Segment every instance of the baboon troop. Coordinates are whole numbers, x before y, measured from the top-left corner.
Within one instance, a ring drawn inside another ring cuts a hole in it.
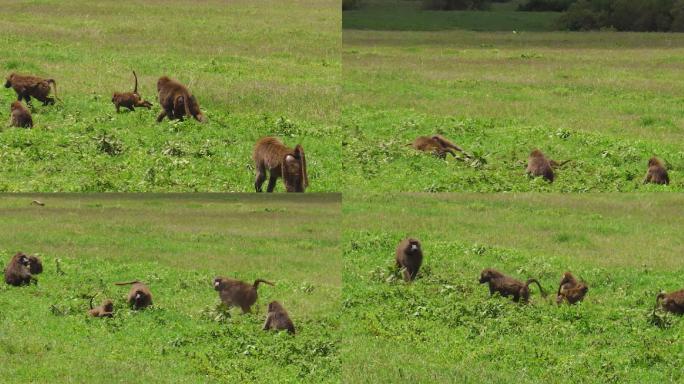
[[[128,296],[127,301],[129,305],[134,309],[138,310],[143,309],[153,304],[151,291],[149,289],[145,284],[137,280],[133,280],[135,281],[115,283],[115,285],[121,286],[124,285],[131,285]]]
[[[295,329],[294,325],[287,312],[281,304],[277,301],[272,301],[268,306],[268,312],[262,330],[268,330],[272,329],[277,330],[287,330],[291,334],[295,334]]]
[[[243,313],[251,313],[251,306],[255,304],[258,297],[257,290],[260,283],[264,283],[273,286],[273,283],[262,279],[256,279],[253,284],[229,278],[221,277],[217,277],[213,280],[214,288],[218,293],[221,300],[228,308],[236,306],[241,308]]]
[[[660,304],[665,311],[680,315],[684,313],[684,289],[670,293],[660,292],[656,297],[656,303],[654,308],[654,312],[656,310],[659,304]]]
[[[584,282],[580,282],[569,272],[565,272],[559,284],[556,300],[557,304],[561,304],[564,300],[570,304],[574,304],[582,300],[588,291],[588,286]]]
[[[23,99],[27,104],[31,104],[31,97],[32,97],[42,102],[44,106],[54,104],[57,97],[57,87],[54,79],[45,79],[40,77],[20,75],[12,72],[6,79],[5,88],[13,88],[17,95],[17,101],[21,101]],[[55,98],[49,97],[51,89],[50,84],[54,87]]]
[[[282,178],[287,192],[304,192],[308,185],[308,179],[306,167],[306,161],[303,147],[299,144],[293,149],[285,145],[280,141],[273,137],[264,137],[257,142],[253,151],[253,158],[255,165],[256,172],[255,185],[256,192],[262,192],[262,186],[267,177],[266,172],[268,170],[269,176],[269,180],[267,188],[267,192],[273,192],[278,178]]]
[[[462,152],[464,156],[469,157],[463,150],[463,149],[453,143],[441,135],[436,134],[432,136],[418,136],[411,145],[416,150],[433,153],[435,156],[444,159],[448,153],[455,157],[456,157],[455,151]]]
[[[93,302],[94,296],[90,298],[90,308],[88,314],[92,317],[113,317],[114,305],[112,301],[108,299],[104,300],[100,306],[93,308]]]
[[[131,111],[135,111],[135,107],[141,107],[151,109],[152,105],[149,101],[143,100],[138,92],[138,83],[137,74],[133,70],[134,80],[135,78],[134,89],[132,92],[115,92],[112,97],[112,102],[115,106],[117,114],[120,110],[120,106],[128,109]]]
[[[175,80],[173,80],[166,76],[161,76],[157,82],[157,87],[159,103],[163,110],[157,117],[157,122],[161,122],[166,117],[170,120],[178,119],[182,121],[184,116],[191,116],[200,122],[206,122],[206,118],[202,113],[195,97],[190,92],[187,87]]]
[[[33,128],[33,120],[30,111],[19,101],[14,101],[11,105],[10,109],[11,113],[10,125],[13,127],[26,128]]]
[[[656,157],[649,158],[647,174],[644,179],[643,183],[649,183],[669,185],[669,177],[666,169],[663,163]]]
[[[402,270],[403,275],[405,282],[413,281],[416,277],[421,266],[423,258],[423,255],[420,241],[414,238],[406,238],[399,243],[396,249],[396,253],[395,260],[396,266]]]
[[[482,271],[479,280],[480,284],[488,283],[489,286],[490,296],[497,292],[504,297],[512,296],[513,301],[517,302],[521,299],[526,304],[529,300],[529,285],[534,282],[538,287],[542,295],[545,297],[546,293],[540,284],[536,279],[530,278],[524,283],[511,277],[507,276],[500,272],[489,268]]]

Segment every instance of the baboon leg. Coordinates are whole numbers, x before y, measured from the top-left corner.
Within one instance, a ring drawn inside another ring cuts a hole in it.
[[[116,112],[119,113],[120,113],[120,107],[117,103],[115,106],[116,108]]]
[[[490,296],[493,296],[495,292],[495,290],[491,285],[489,286]]]
[[[50,105],[54,105],[55,103],[55,99],[51,97],[46,97],[44,101],[43,102],[45,106]]]
[[[266,169],[264,164],[262,163],[257,165],[255,182],[255,186],[256,192],[262,192],[262,186],[266,179]]]
[[[251,309],[250,306],[241,306],[243,313],[251,313]]]
[[[161,122],[164,118],[164,117],[169,116],[169,119],[171,119],[171,118],[167,110],[162,110],[158,116],[157,118],[157,122]]]
[[[135,111],[134,105],[133,107],[132,105],[127,107],[130,111]]]
[[[272,169],[270,173],[269,182],[267,188],[267,192],[273,192],[278,178],[274,173]]]
[[[272,314],[268,314],[266,319],[262,328],[262,330],[268,330],[271,328],[271,324],[273,315]]]
[[[411,274],[407,268],[404,268],[403,273],[404,280],[407,282],[411,281]]]

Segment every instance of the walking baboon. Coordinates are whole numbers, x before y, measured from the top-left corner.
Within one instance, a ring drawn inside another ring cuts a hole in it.
[[[513,301],[518,302],[521,297],[524,303],[529,302],[529,285],[532,283],[536,283],[540,291],[543,296],[546,296],[546,293],[540,284],[536,279],[531,278],[525,283],[505,275],[500,272],[493,269],[484,269],[481,273],[479,281],[481,284],[488,283],[489,285],[490,296],[497,292],[503,297],[513,296]]]
[[[90,309],[88,312],[90,316],[95,317],[112,317],[113,315],[114,306],[112,300],[107,299],[102,302],[101,306],[93,308],[93,300],[95,296],[90,298]]]
[[[170,120],[176,119],[183,120],[183,116],[191,116],[201,122],[206,122],[206,118],[202,113],[196,99],[185,86],[175,80],[173,80],[166,76],[161,76],[157,83],[158,96],[160,105],[163,109],[157,118],[157,122],[161,122],[165,116]]]
[[[411,146],[415,149],[426,152],[431,152],[440,158],[445,158],[447,153],[448,153],[455,157],[457,154],[453,150],[461,152],[467,157],[470,157],[463,151],[464,150],[441,135],[434,135],[432,136],[421,136],[415,139]]]
[[[399,243],[396,249],[395,258],[396,266],[403,269],[404,280],[407,282],[411,281],[415,279],[422,263],[423,257],[422,249],[420,241],[414,238],[406,238]]]
[[[262,186],[266,178],[267,169],[269,173],[269,182],[267,188],[267,192],[273,192],[278,178],[282,177],[287,192],[304,192],[308,185],[308,179],[306,165],[306,161],[303,147],[298,143],[294,149],[288,147],[274,137],[264,137],[257,142],[253,151],[253,159],[255,163],[256,174],[255,185],[256,192],[262,192]]]
[[[662,305],[663,309],[669,312],[676,314],[684,314],[684,289],[669,293],[662,292],[657,295],[656,299],[656,303],[654,309],[654,313],[657,308],[659,304],[660,300],[662,300]]]
[[[214,289],[219,292],[219,297],[227,307],[238,306],[242,309],[243,313],[247,313],[251,312],[251,307],[258,299],[257,290],[260,283],[265,283],[273,286],[274,284],[268,281],[262,279],[258,279],[252,284],[230,278],[220,277],[216,277],[214,280]]]
[[[19,101],[14,101],[11,105],[11,114],[10,125],[14,127],[25,128],[33,128],[33,122],[31,114],[29,110]]]
[[[57,97],[57,87],[54,79],[46,79],[34,76],[19,75],[15,73],[11,73],[6,79],[5,87],[8,88],[12,87],[15,91],[17,95],[17,101],[25,100],[27,104],[31,105],[31,97],[32,97],[40,101],[45,105],[54,104]],[[51,90],[50,84],[52,84],[54,88],[55,98],[50,97],[48,96]]]
[[[669,185],[669,177],[666,169],[663,163],[656,157],[649,158],[647,174],[644,179],[643,183],[649,183]]]
[[[152,105],[150,102],[142,99],[138,92],[138,80],[135,71],[133,71],[134,79],[135,79],[134,90],[131,92],[115,92],[112,98],[112,102],[115,106],[117,112],[120,112],[120,107],[122,106],[134,112],[135,107],[142,107],[146,108],[151,109]]]
[[[262,329],[265,330],[275,329],[276,330],[287,330],[291,334],[295,334],[295,329],[294,325],[287,312],[281,304],[277,301],[272,301],[268,306],[268,312]]]
[[[115,285],[121,286],[124,285],[132,284],[131,288],[128,295],[127,301],[130,306],[134,309],[143,309],[153,304],[151,291],[149,289],[145,284],[137,280],[133,280],[135,281],[115,283]]]
[[[33,282],[37,284],[37,280],[31,275],[30,268],[30,262],[28,256],[20,252],[13,256],[9,263],[5,269],[5,282],[10,285],[16,286],[27,285]]]

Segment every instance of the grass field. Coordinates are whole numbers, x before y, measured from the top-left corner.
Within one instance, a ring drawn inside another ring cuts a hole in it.
[[[684,191],[684,147],[684,84],[679,73],[684,59],[684,35],[656,33],[484,32],[463,30],[421,31],[344,29],[343,34],[343,154],[346,164],[346,184],[357,190],[394,191]],[[407,146],[416,136],[442,133],[473,154],[477,161],[467,162],[440,159],[416,152]],[[551,184],[524,176],[527,154],[537,147],[556,160],[574,160],[558,172],[557,180]],[[641,185],[648,159],[654,155],[661,157],[669,167],[672,183],[666,187]],[[346,27],[348,13],[353,21],[367,10],[344,12]],[[422,12],[413,21],[418,25],[425,16]],[[497,12],[481,12],[484,18]]]
[[[45,268],[36,287],[11,287],[3,283],[0,291],[0,377],[6,383],[33,382],[65,383],[70,382],[167,382],[182,383],[251,382],[260,383],[339,382],[341,367],[339,353],[339,310],[341,290],[341,265],[338,223],[341,219],[340,194],[268,198],[254,195],[113,195],[5,195],[0,202],[0,251],[3,266],[17,250],[41,255]],[[242,315],[237,308],[225,313],[211,284],[216,274],[251,281],[259,277],[276,282],[274,286],[260,285],[256,313]],[[294,336],[260,331],[269,301],[280,300],[288,310],[299,332]],[[117,287],[111,283],[135,279],[148,283],[155,299],[153,308],[137,312],[128,309],[124,301],[129,287]],[[99,302],[106,297],[114,299],[116,311],[113,319],[87,318],[88,297],[97,293]],[[46,203],[45,208],[28,205],[35,197]],[[58,259],[64,276],[55,272]]]
[[[631,383],[682,382],[684,375],[679,362],[684,356],[681,340],[684,335],[684,320],[658,312],[661,328],[651,323],[651,312],[657,292],[681,289],[683,243],[682,236],[684,198],[678,194],[478,194],[396,195],[345,197],[344,212],[345,232],[343,239],[345,270],[343,277],[344,328],[342,354],[343,376],[347,382],[389,383],[406,382]],[[591,286],[585,301],[575,306],[555,306],[552,295],[543,299],[533,287],[530,305],[520,305],[501,297],[489,297],[487,286],[478,284],[480,270],[491,266],[518,278],[537,277],[548,291],[554,292],[563,272],[569,269]],[[417,280],[409,285],[396,279],[393,266],[394,250],[399,240],[412,235],[423,241],[424,265]]]
[[[301,142],[306,150],[312,192],[337,190],[340,156],[339,134],[340,30],[341,18],[338,1],[327,0],[250,1],[246,0],[158,1],[3,1],[4,18],[0,23],[0,69],[3,78],[12,71],[56,78],[62,102],[50,108],[37,105],[33,112],[35,128],[30,130],[8,128],[10,103],[17,97],[11,89],[0,89],[0,117],[3,121],[0,136],[0,191],[253,191],[252,146],[263,135],[276,135],[292,146]],[[204,126],[194,121],[154,123],[159,108],[156,96],[156,79],[166,74],[188,85],[210,121]],[[133,90],[132,68],[139,74],[141,95],[155,104],[152,110],[116,113],[110,101],[113,92]],[[103,147],[116,148],[107,153]]]

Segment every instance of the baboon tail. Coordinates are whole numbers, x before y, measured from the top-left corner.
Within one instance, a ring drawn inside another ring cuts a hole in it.
[[[538,287],[543,297],[546,297],[547,295],[547,294],[543,288],[537,280],[533,278],[527,279],[526,286],[528,286],[528,288],[531,283],[535,283]]]
[[[559,284],[558,290],[557,292],[557,296],[560,295],[561,291],[562,284]]]
[[[460,152],[464,152],[462,148],[461,148],[444,137],[440,135],[436,135],[432,137],[438,141],[441,145],[445,147],[454,149]]]
[[[138,79],[136,74],[134,70],[132,71],[134,76],[135,82],[133,93],[137,95],[138,93]]]
[[[91,296],[89,300],[89,306],[91,310],[94,308],[93,305],[93,301],[94,299],[97,295],[98,294]]]
[[[665,294],[666,293],[661,292],[656,296],[656,300],[655,305],[653,309],[653,312],[654,314],[659,305],[661,299],[664,298]]]
[[[49,79],[47,80],[48,84],[52,84],[54,89],[54,94],[56,99],[61,102],[62,101],[58,96],[56,81],[53,79]]]
[[[185,112],[188,118],[192,117],[193,116],[190,111],[190,103],[194,101],[193,100],[191,96],[188,92],[185,92],[184,96],[183,94],[184,100],[184,106]]]
[[[274,286],[274,283],[261,279],[256,279],[253,284],[254,289],[257,289],[260,282],[261,283],[266,283],[266,284]]]
[[[137,283],[141,283],[140,282],[139,280],[132,280],[134,281],[124,282],[118,282],[113,284],[120,286],[124,285],[128,285]]]

